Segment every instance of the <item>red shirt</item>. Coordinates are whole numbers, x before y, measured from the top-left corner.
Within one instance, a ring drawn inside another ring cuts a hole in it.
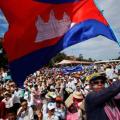
[[[0,110],[1,108],[0,113],[0,118],[5,119],[6,115],[6,112],[5,103],[1,101],[0,104]]]

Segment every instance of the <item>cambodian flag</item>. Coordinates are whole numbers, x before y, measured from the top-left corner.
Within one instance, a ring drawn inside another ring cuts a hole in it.
[[[0,7],[7,19],[9,24],[9,28],[5,35],[4,43],[4,47],[8,56],[9,62],[13,80],[15,80],[18,85],[22,86],[25,79],[28,75],[34,72],[40,68],[47,63],[54,56],[59,52],[64,49],[70,46],[75,44],[97,36],[102,35],[112,40],[117,41],[110,27],[105,19],[94,3],[94,0],[6,0],[0,0]]]

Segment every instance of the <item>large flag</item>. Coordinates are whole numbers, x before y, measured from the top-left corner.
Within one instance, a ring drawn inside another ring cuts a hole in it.
[[[25,79],[28,75],[34,72],[45,64],[54,56],[59,52],[64,49],[70,46],[75,44],[97,36],[102,35],[112,40],[117,41],[110,27],[100,11],[99,11],[94,2],[94,0],[6,0],[0,0],[0,6],[9,24],[9,28],[5,35],[4,42],[3,44],[9,59],[9,63],[12,75],[13,80],[15,80],[18,85],[22,86]]]

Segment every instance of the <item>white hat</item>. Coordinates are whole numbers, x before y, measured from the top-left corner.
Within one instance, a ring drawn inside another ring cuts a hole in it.
[[[50,87],[50,90],[56,89],[55,88],[52,84]]]
[[[67,88],[65,89],[68,93],[72,93],[73,91],[73,89],[71,88]]]
[[[51,102],[50,103],[49,102],[47,106],[48,110],[56,109],[54,108],[56,108],[56,104]]]

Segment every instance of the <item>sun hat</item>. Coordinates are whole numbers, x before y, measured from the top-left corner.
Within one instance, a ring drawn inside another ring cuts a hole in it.
[[[65,89],[69,94],[73,92],[73,89],[71,88],[67,88]]]
[[[73,98],[79,99],[83,99],[83,94],[82,96],[81,92],[76,91],[74,92],[73,93]]]
[[[55,92],[48,92],[45,96],[45,98],[49,98],[47,99],[51,98],[55,99],[57,96]]]
[[[68,109],[74,102],[73,103],[73,98],[78,99],[84,99],[82,94],[80,93],[82,92],[78,92],[77,91],[73,92],[73,94],[70,94],[68,98],[65,100],[65,104]]]
[[[55,88],[52,84],[50,87],[50,90],[54,90]]]

